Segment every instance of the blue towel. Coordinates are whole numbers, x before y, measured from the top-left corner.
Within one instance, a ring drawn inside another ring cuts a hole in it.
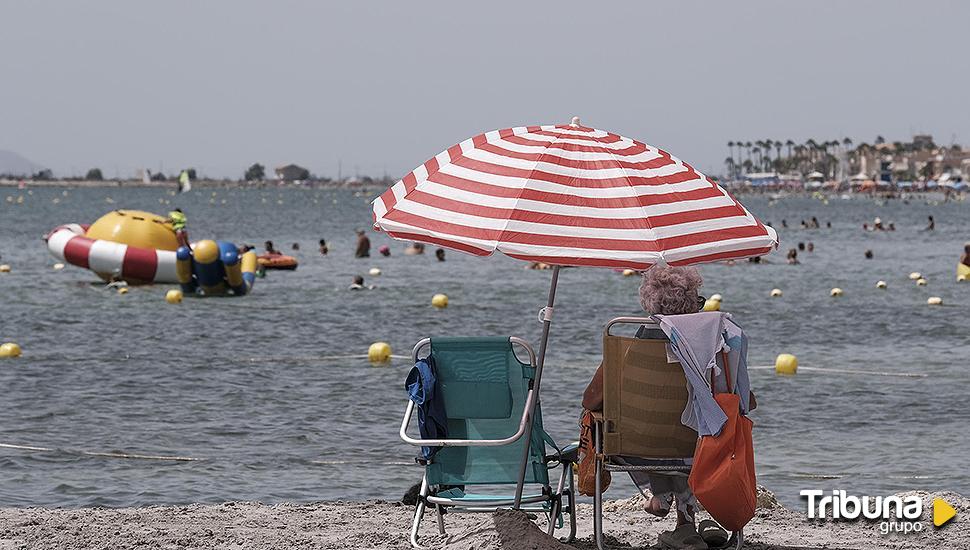
[[[432,358],[418,360],[407,376],[405,384],[409,397],[417,406],[419,431],[422,439],[443,439],[448,437],[447,417],[443,401],[436,393],[436,376]],[[421,446],[423,459],[429,460],[440,450],[441,446]]]
[[[741,413],[747,414],[749,407],[750,383],[747,370],[747,338],[739,326],[732,321],[730,313],[718,312],[702,312],[693,314],[675,315],[656,315],[652,316],[670,340],[669,348],[681,363],[688,381],[688,404],[682,416],[682,423],[695,430],[701,435],[719,435],[727,417],[713,397],[708,383],[713,369],[717,391],[739,394]],[[727,387],[722,366],[718,364],[722,350],[727,351],[731,366],[733,387]]]

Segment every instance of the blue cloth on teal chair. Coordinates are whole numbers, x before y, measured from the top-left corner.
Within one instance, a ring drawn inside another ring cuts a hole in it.
[[[407,376],[405,385],[410,398],[415,404],[418,410],[418,422],[421,439],[444,439],[448,437],[448,419],[443,400],[438,394],[433,358],[429,358],[418,360]],[[421,446],[422,456],[427,460],[434,456],[442,447],[438,446]]]

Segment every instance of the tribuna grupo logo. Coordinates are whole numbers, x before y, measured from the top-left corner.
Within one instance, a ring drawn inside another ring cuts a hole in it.
[[[847,494],[845,490],[833,490],[827,495],[823,490],[801,490],[800,495],[807,499],[807,518],[821,520],[833,519],[856,520],[862,518],[873,522],[878,521],[880,533],[885,534],[893,532],[904,533],[919,532],[924,529],[923,523],[919,521],[923,514],[924,508],[923,498],[917,495],[895,496],[856,496]],[[933,499],[933,524],[937,527],[941,527],[952,519],[956,513],[950,505],[941,499]]]

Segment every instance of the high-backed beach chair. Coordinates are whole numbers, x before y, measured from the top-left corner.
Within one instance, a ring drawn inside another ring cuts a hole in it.
[[[681,417],[688,401],[687,380],[680,362],[668,362],[666,347],[668,340],[657,323],[648,318],[632,317],[619,317],[608,322],[603,332],[603,412],[594,414],[593,437],[596,453],[596,490],[594,496],[594,534],[598,548],[603,550],[601,471],[646,471],[660,474],[689,475],[698,438],[697,432],[682,424]],[[640,325],[636,336],[623,336],[609,333],[616,325]],[[743,543],[743,531],[736,531],[723,547],[740,548]],[[631,462],[628,457],[637,457]]]
[[[517,487],[525,445],[530,444],[524,482],[529,485],[521,497],[520,509],[545,515],[548,519],[548,532],[551,536],[558,527],[562,527],[564,514],[569,516],[569,541],[574,538],[576,530],[572,463],[575,459],[575,446],[560,450],[543,429],[536,380],[536,354],[524,340],[513,337],[494,338],[445,338],[423,339],[413,348],[414,361],[427,346],[436,372],[437,383],[436,394],[442,397],[447,416],[448,438],[435,440],[410,437],[407,432],[416,405],[409,400],[400,431],[401,439],[413,445],[442,447],[430,460],[418,460],[425,468],[409,540],[414,548],[421,548],[418,542],[420,524],[428,507],[435,507],[439,533],[445,534],[444,512],[490,512],[502,508],[512,508],[515,502],[514,494],[471,493],[470,486],[494,490],[485,486],[503,486],[506,492]],[[556,487],[549,486],[549,470],[558,466],[561,470]],[[523,362],[516,356],[513,346],[519,346],[528,356],[528,362]],[[554,448],[552,454],[546,455],[546,442]],[[532,426],[530,437],[525,437],[530,420]]]

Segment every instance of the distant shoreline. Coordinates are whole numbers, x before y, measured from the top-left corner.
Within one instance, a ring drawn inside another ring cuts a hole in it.
[[[363,189],[383,187],[388,187],[393,184],[375,180],[337,181],[308,181],[300,183],[271,180],[267,180],[260,182],[249,182],[225,179],[215,180],[206,179],[192,181],[192,188],[249,188],[258,189],[291,188],[338,189]],[[18,188],[23,181],[25,188],[56,187],[81,188],[163,188],[178,189],[178,183],[174,181],[155,181],[145,182],[141,180],[89,180],[71,179],[37,180],[0,178],[0,187],[9,187]]]

